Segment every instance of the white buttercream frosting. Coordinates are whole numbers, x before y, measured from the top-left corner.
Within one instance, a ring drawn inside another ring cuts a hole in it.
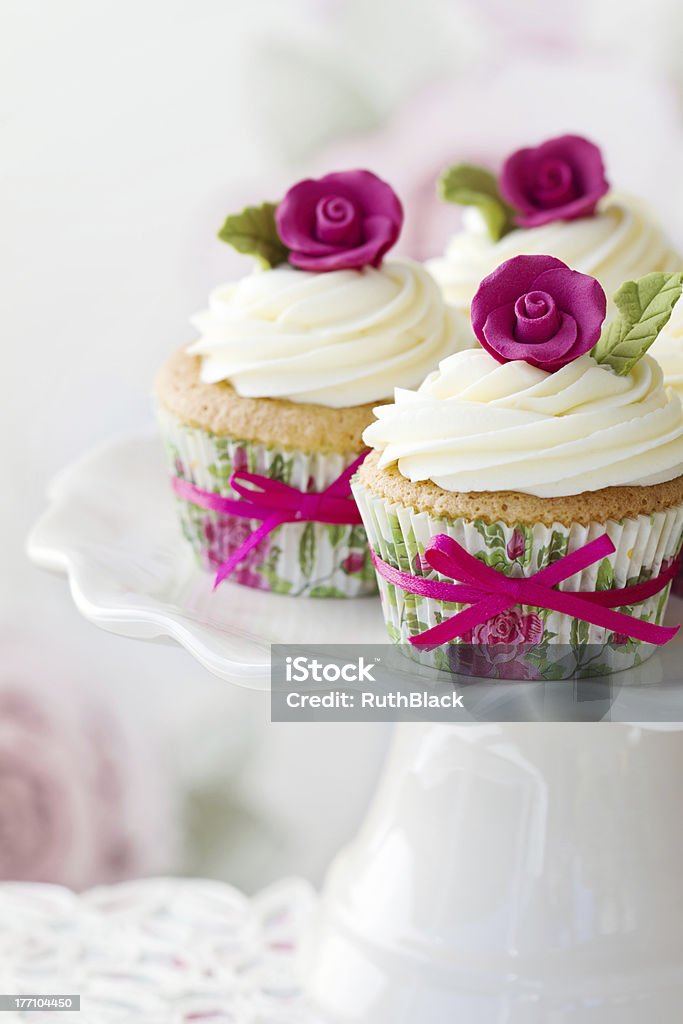
[[[649,355],[642,358],[629,374],[620,377],[587,354],[552,374],[519,361],[500,364],[484,350],[471,350],[446,358],[417,391],[397,389],[394,403],[376,408],[377,421],[365,430],[364,441],[381,452],[380,467],[396,463],[401,474],[412,481],[431,480],[447,491],[514,491],[545,497],[573,495],[610,486],[645,485],[668,481],[683,473],[683,414],[679,397],[664,386],[661,368]]]
[[[220,286],[211,293],[208,309],[191,319],[201,336],[187,351],[201,356],[201,379],[206,383],[229,381],[241,397],[285,398],[298,403],[314,403],[336,408],[363,404],[391,397],[393,386],[416,387],[441,360],[461,347],[475,343],[470,331],[462,330],[462,314],[446,305],[435,281],[422,265],[408,260],[387,261],[379,268],[310,273],[284,265],[269,270],[257,271],[237,282]]]
[[[674,389],[683,402],[683,298],[674,307],[669,321],[662,330],[650,350],[651,355],[660,363],[663,371],[665,384]]]
[[[463,229],[452,238],[443,257],[428,261],[427,266],[441,286],[447,301],[466,311],[480,281],[506,260],[521,254],[549,254],[560,259],[573,269],[598,278],[609,299],[625,281],[638,279],[648,273],[659,270],[679,270],[683,265],[683,258],[671,244],[662,228],[644,203],[634,198],[612,194],[602,201],[595,216],[568,221],[557,221],[530,229],[515,229],[497,242],[491,239],[479,211],[469,207],[464,214]]]

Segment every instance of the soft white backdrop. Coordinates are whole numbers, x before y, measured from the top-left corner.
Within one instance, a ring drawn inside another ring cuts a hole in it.
[[[434,253],[457,222],[457,211],[438,207],[433,194],[433,177],[450,158],[490,159],[555,132],[584,131],[605,147],[612,181],[650,197],[677,237],[683,236],[683,138],[681,118],[683,17],[676,0],[653,0],[644,8],[633,0],[577,0],[576,4],[503,0],[424,0],[418,5],[379,0],[143,0],[0,0],[0,297],[2,304],[3,366],[0,382],[3,491],[1,518],[3,633],[13,637],[13,658],[36,686],[52,689],[67,677],[102,701],[153,757],[158,787],[166,789],[167,840],[148,870],[196,870],[230,877],[249,886],[292,870],[318,878],[333,848],[352,830],[363,808],[387,738],[383,728],[271,727],[266,698],[228,689],[203,674],[182,652],[107,637],[79,619],[63,583],[29,567],[22,549],[27,528],[41,509],[46,482],[56,470],[94,443],[150,423],[149,392],[154,371],[167,354],[192,336],[186,322],[216,283],[249,267],[214,238],[224,214],[247,201],[276,197],[291,180],[313,171],[365,163],[392,179],[409,206],[403,249],[421,257]]]

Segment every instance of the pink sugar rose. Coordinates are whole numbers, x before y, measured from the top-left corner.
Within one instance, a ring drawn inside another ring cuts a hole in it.
[[[500,191],[505,200],[518,211],[514,219],[517,226],[528,228],[559,220],[570,220],[592,215],[600,198],[608,191],[609,186],[605,176],[605,169],[599,148],[582,136],[564,135],[532,148],[524,148],[513,153],[504,163],[500,178]]]
[[[305,179],[292,187],[277,207],[276,220],[279,236],[289,250],[289,263],[303,270],[319,272],[380,265],[383,255],[397,242],[403,222],[403,210],[399,199],[387,183],[369,171],[355,170],[328,174],[318,179]]]
[[[472,301],[471,314],[473,330],[483,348],[501,363],[520,359],[539,369],[553,372],[592,349],[598,340],[606,312],[606,296],[598,281],[591,277],[572,270],[555,257],[543,255],[521,255],[506,261],[482,281]]]

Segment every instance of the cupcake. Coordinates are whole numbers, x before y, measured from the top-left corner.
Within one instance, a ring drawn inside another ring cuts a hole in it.
[[[661,626],[680,549],[683,526],[683,417],[679,396],[664,386],[661,367],[646,353],[681,293],[682,274],[652,274],[623,286],[615,296],[616,317],[604,328],[606,297],[599,283],[552,257],[537,255],[511,258],[482,282],[472,302],[472,328],[482,347],[448,356],[417,390],[397,389],[394,402],[375,409],[377,419],[363,434],[373,450],[351,483],[372,549],[390,639],[436,668],[500,678],[548,679],[604,673],[638,665],[673,634]]]
[[[199,338],[186,349],[174,354],[157,376],[155,398],[183,531],[201,563],[216,573],[217,583],[226,577],[253,588],[317,597],[351,597],[375,591],[375,579],[360,518],[347,481],[364,450],[362,431],[372,420],[372,406],[390,398],[393,386],[414,387],[456,347],[455,314],[445,303],[436,284],[422,265],[406,260],[383,260],[399,236],[403,217],[401,204],[389,185],[367,171],[351,171],[297,183],[278,205],[267,203],[227,218],[219,236],[240,251],[257,257],[261,266],[242,280],[218,287],[210,296],[208,308],[192,319]]]
[[[678,303],[675,307],[668,322],[663,328],[652,346],[651,355],[658,361],[662,368],[665,385],[676,391],[683,402],[683,303]]]
[[[466,206],[462,230],[452,238],[443,257],[428,262],[428,267],[442,287],[446,299],[466,314],[479,282],[503,262],[519,254],[553,254],[572,267],[598,279],[609,296],[626,280],[637,280],[650,272],[680,270],[683,261],[644,202],[635,198],[610,192],[599,148],[586,139],[570,135],[550,140],[536,147],[519,150],[507,158],[498,177],[484,169],[461,163],[446,170],[438,183],[443,199]]]
[[[664,383],[675,391],[683,403],[683,302],[675,306],[669,321],[663,328],[652,347],[651,354],[660,363],[663,373]],[[683,597],[683,569],[681,569],[673,585],[673,591],[678,597]]]

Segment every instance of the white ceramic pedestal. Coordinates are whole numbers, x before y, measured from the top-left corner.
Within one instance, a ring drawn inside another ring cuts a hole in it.
[[[328,875],[316,928],[305,950],[309,992],[327,1019],[338,1024],[666,1024],[683,1020],[683,820],[675,794],[683,776],[683,742],[680,734],[607,724],[525,724],[454,726],[433,724],[399,725],[380,789],[358,837],[338,856]]]

